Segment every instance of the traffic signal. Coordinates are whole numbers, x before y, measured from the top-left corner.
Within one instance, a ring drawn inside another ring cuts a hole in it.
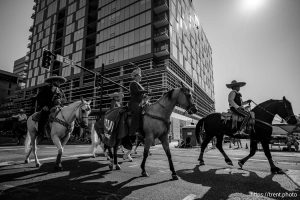
[[[49,70],[50,68],[51,63],[53,54],[52,53],[52,52],[46,49],[43,49],[42,62],[42,67],[43,67]]]

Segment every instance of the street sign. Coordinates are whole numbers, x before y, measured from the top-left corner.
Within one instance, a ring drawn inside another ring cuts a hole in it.
[[[68,65],[75,66],[76,64],[76,62],[72,60],[62,56],[58,54],[56,56],[56,60],[60,62],[64,63]]]

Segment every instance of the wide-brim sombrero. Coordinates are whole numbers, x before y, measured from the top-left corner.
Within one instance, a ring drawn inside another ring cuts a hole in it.
[[[141,69],[139,68],[135,69],[131,74],[132,78],[133,78],[138,75],[141,77],[142,76],[141,71]]]
[[[65,83],[67,81],[66,78],[65,78],[61,76],[54,75],[50,77],[45,79],[45,83],[50,83],[57,82],[57,81],[61,83]]]
[[[114,98],[115,97],[124,98],[124,94],[121,92],[115,92],[111,94],[108,94],[109,97]]]
[[[235,80],[233,80],[230,84],[226,84],[227,88],[240,87],[242,87],[246,85],[246,83],[244,82],[238,82]]]

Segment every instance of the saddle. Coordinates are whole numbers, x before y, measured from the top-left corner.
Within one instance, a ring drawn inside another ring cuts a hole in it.
[[[45,129],[45,133],[47,138],[50,138],[51,127],[50,125],[56,117],[61,110],[63,108],[60,106],[54,106],[54,107],[50,109],[50,113],[47,123],[46,121]],[[41,111],[37,112],[32,115],[32,120],[36,122],[39,122],[41,115]]]
[[[222,112],[221,115],[221,120],[223,120],[224,124],[231,120],[232,121],[232,125],[231,128],[234,129],[238,128],[238,122],[242,122],[244,119],[245,118],[233,112],[229,109],[228,112]],[[250,118],[247,123],[247,126],[246,124],[247,129],[252,129],[254,127],[255,121],[255,114],[254,112],[250,112]]]

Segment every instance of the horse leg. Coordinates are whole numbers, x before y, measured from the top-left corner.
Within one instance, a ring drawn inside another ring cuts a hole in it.
[[[200,167],[201,165],[205,165],[203,158],[203,155],[206,148],[208,144],[212,138],[213,136],[207,134],[204,140],[201,145],[201,150],[198,160],[200,163],[199,162]]]
[[[37,154],[37,137],[34,137],[32,141],[32,148],[33,152],[36,165],[36,167],[40,167],[41,165],[38,159]]]
[[[167,134],[165,135],[164,136],[160,138],[160,140],[162,143],[163,148],[167,156],[169,164],[170,170],[172,172],[172,176],[173,180],[178,180],[177,174],[176,174],[173,163],[170,150],[169,145],[168,136]]]
[[[105,149],[109,150],[108,151],[109,159],[107,156],[107,160],[110,160],[109,169],[112,170],[113,170],[113,162],[114,164],[113,157],[112,148],[107,146],[108,145],[104,145]]]
[[[118,145],[115,145],[113,148],[113,160],[116,167],[116,170],[120,170],[121,169],[119,164],[118,163],[117,157]]]
[[[255,155],[255,154],[257,150],[257,141],[255,140],[250,140],[250,151],[249,155],[242,159],[238,161],[238,165],[240,166],[241,170],[243,166],[248,159]]]
[[[24,144],[25,148],[25,153],[26,151],[25,159],[24,163],[26,164],[30,162],[30,161],[29,157],[32,151],[32,140],[31,135],[28,131],[28,133],[25,140],[25,146]]]
[[[150,175],[146,172],[145,167],[146,160],[149,154],[149,150],[153,140],[150,136],[149,138],[147,138],[146,137],[144,146],[143,159],[141,164],[142,174],[141,172],[142,176],[147,177]]]
[[[276,166],[275,165],[272,159],[272,157],[270,151],[268,142],[264,141],[261,142],[266,158],[267,156],[268,161],[270,165],[271,171],[271,173],[276,174],[282,174],[284,173],[283,170]]]
[[[130,163],[131,162],[133,161],[133,160],[131,156],[131,154],[132,150],[128,150],[126,154],[123,155],[123,158],[124,160],[128,158]]]
[[[229,165],[233,166],[233,164],[231,160],[227,155],[223,149],[222,145],[223,141],[223,135],[218,135],[217,137],[217,141],[216,146],[225,159],[225,162]]]
[[[59,138],[57,135],[52,135],[52,140],[54,144],[58,149],[58,153],[55,166],[55,170],[61,171],[62,170],[63,170],[61,163],[61,159],[63,151],[63,147]]]

